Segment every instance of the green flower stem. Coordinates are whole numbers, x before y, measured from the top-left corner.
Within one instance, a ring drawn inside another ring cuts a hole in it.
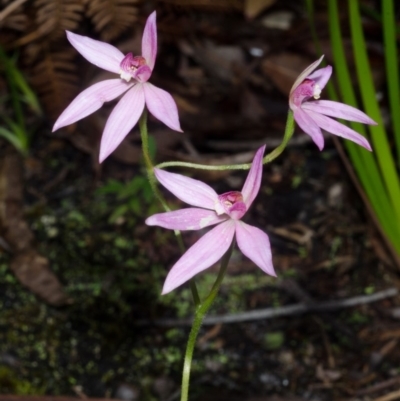
[[[157,198],[160,202],[166,211],[171,211],[167,203],[157,187],[156,179],[154,173],[154,167],[150,156],[149,149],[148,135],[147,124],[147,112],[145,108],[139,120],[139,126],[141,137],[142,143],[142,147],[143,155],[146,167],[147,175],[152,189]]]
[[[188,401],[191,365],[193,356],[194,348],[196,344],[196,340],[203,320],[206,314],[212,305],[217,295],[223,279],[231,256],[235,245],[235,240],[233,240],[230,247],[222,259],[220,271],[214,284],[207,298],[197,307],[192,327],[189,336],[187,347],[186,349],[184,363],[182,377],[181,401]]]
[[[177,161],[172,161],[170,162],[164,162],[157,165],[155,167],[160,169],[168,167],[184,167],[205,170],[219,171],[222,170],[249,170],[251,166],[251,163],[238,164],[228,165],[223,165],[213,166],[193,163]],[[294,132],[294,123],[293,112],[289,110],[283,139],[280,145],[267,155],[263,159],[263,164],[269,163],[278,157],[283,151],[287,145]]]
[[[153,192],[164,208],[167,212],[171,210],[168,205],[166,201],[159,190],[157,186],[157,182],[154,173],[154,167],[150,156],[149,149],[148,133],[147,124],[147,112],[145,108],[139,120],[139,128],[141,136],[142,144],[143,157],[145,162],[147,175]],[[195,284],[194,280],[190,280],[190,286],[194,303],[196,307],[200,304],[200,300],[197,288]],[[180,231],[175,230],[175,234],[180,249],[183,254],[185,250],[184,245]]]
[[[280,145],[271,152],[268,154],[263,158],[263,164],[265,164],[269,163],[278,157],[283,152],[292,136],[293,136],[295,125],[294,118],[292,110],[289,109],[287,118],[286,123],[284,136],[282,141]]]

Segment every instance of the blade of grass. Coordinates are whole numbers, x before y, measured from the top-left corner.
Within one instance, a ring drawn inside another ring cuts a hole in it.
[[[387,236],[390,243],[396,242],[398,235],[395,225],[391,224],[392,220],[390,212],[390,203],[382,183],[380,175],[373,157],[370,153],[364,151],[356,145],[348,141],[344,141],[352,161],[369,200],[371,206],[368,210],[372,213],[375,213],[377,217],[373,217],[374,222],[380,222],[383,231]],[[343,85],[343,91],[349,90],[347,94],[347,103],[351,103],[356,106],[356,101],[346,63],[341,36],[339,19],[336,1],[332,1],[329,5],[331,39],[334,46],[334,57],[341,73],[345,81],[340,80]],[[319,53],[322,54],[319,41],[316,33],[314,24],[312,22],[311,27],[311,31]],[[327,87],[331,99],[338,100],[337,94],[333,85],[330,81]],[[311,20],[313,19],[313,0],[305,0]],[[353,123],[352,128],[366,135],[364,126]],[[371,175],[376,178],[371,180]],[[366,197],[362,196],[365,202]]]
[[[13,78],[12,70],[13,68],[11,64],[7,58],[4,54],[3,55],[0,48],[0,58],[5,68],[5,74],[7,79],[7,83],[10,91],[10,96],[13,109],[17,122],[24,128],[24,118],[22,108],[19,100],[19,96],[15,82]]]
[[[373,155],[348,141],[344,141],[345,145],[356,170],[358,176],[377,216],[390,241],[400,254],[400,243],[399,245],[400,232],[399,227],[393,219],[393,209],[385,187],[382,182],[382,178]],[[336,72],[342,97],[345,103],[358,107],[346,60],[342,39],[340,23],[338,11],[337,0],[328,0],[329,23],[330,33]],[[364,126],[352,123],[351,127],[366,136],[366,132]],[[334,87],[329,87],[330,93],[336,97],[333,91]]]
[[[11,131],[3,127],[0,127],[0,137],[2,137],[9,141],[14,147],[23,153],[25,152],[24,146],[20,141],[19,137],[17,136]]]
[[[362,29],[362,25],[359,10],[359,4],[358,0],[349,1],[350,26],[358,79],[362,84],[360,86],[361,95],[364,107],[368,115],[376,121],[379,125],[369,127],[379,166],[382,173],[384,182],[393,208],[395,212],[393,217],[400,226],[400,184],[384,127],[382,118],[377,101],[371,72],[366,50],[366,45]]]
[[[396,43],[396,26],[394,5],[393,0],[386,0],[382,2],[382,14],[383,20],[382,24],[383,28],[383,33],[385,52],[386,74],[389,98],[391,117],[397,150],[397,154],[398,166],[400,166],[400,115],[399,111],[400,103],[400,97],[399,74],[398,70],[399,66],[398,61]]]

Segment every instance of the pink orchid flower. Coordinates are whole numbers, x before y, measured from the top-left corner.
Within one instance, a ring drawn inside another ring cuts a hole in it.
[[[319,100],[312,99],[319,99],[321,92],[329,80],[332,73],[332,67],[328,66],[313,72],[323,59],[323,55],[320,59],[313,63],[302,72],[294,83],[290,92],[289,104],[294,114],[294,118],[302,130],[311,137],[321,151],[324,146],[324,140],[321,129],[350,140],[371,151],[371,147],[368,141],[360,134],[346,126],[330,118],[335,117],[351,121],[360,122],[366,124],[374,125],[378,124],[364,113],[355,108],[335,101]]]
[[[262,174],[262,161],[265,145],[257,151],[247,178],[241,192],[233,191],[219,195],[208,185],[200,181],[177,174],[155,168],[155,175],[160,183],[181,200],[195,207],[157,214],[150,217],[146,220],[146,224],[176,230],[199,230],[212,225],[218,224],[187,250],[171,269],[165,281],[162,294],[168,293],[215,263],[225,254],[232,242],[235,234],[238,246],[243,253],[267,274],[275,276],[269,239],[267,235],[259,229],[244,223],[241,219],[250,207],[260,189]]]
[[[146,105],[150,113],[169,127],[174,130],[182,132],[179,121],[177,107],[171,95],[167,92],[147,82],[152,74],[156,58],[157,48],[156,14],[155,10],[147,19],[142,38],[142,56],[133,56],[131,52],[125,55],[112,45],[67,31],[67,38],[77,51],[91,63],[103,69],[120,75],[120,78],[107,80],[97,83],[80,93],[64,111],[57,120],[53,128],[53,132],[62,127],[73,123],[91,114],[100,108],[105,102],[110,101],[125,93],[110,115],[106,124],[101,141],[99,158],[101,162],[112,153],[138,121]]]

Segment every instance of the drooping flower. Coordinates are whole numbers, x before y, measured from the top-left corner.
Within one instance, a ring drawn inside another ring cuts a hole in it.
[[[372,150],[368,141],[361,134],[329,117],[335,117],[371,125],[378,124],[365,114],[356,108],[335,101],[319,100],[321,92],[329,80],[332,73],[332,67],[328,66],[314,71],[322,61],[323,56],[313,63],[303,71],[295,81],[290,92],[289,103],[290,107],[294,114],[294,118],[302,130],[311,137],[321,151],[324,146],[324,140],[321,129],[354,142],[370,151]]]
[[[107,80],[97,83],[80,93],[64,111],[54,124],[53,131],[77,121],[91,114],[100,108],[105,102],[110,101],[125,93],[113,110],[109,117],[104,130],[101,141],[99,158],[101,162],[112,153],[138,121],[146,104],[150,113],[169,127],[174,130],[182,132],[179,121],[177,107],[171,95],[167,92],[147,82],[151,75],[154,67],[157,51],[156,11],[154,11],[147,19],[142,38],[142,56],[135,56],[131,53],[125,55],[112,45],[67,31],[67,38],[77,51],[91,63],[103,69],[120,75],[120,78]]]
[[[261,230],[245,223],[241,219],[250,207],[260,189],[262,174],[262,161],[265,145],[256,152],[250,171],[241,192],[237,191],[232,191],[219,195],[208,185],[200,181],[178,174],[172,173],[159,169],[155,169],[155,175],[160,183],[181,200],[194,207],[153,215],[146,220],[146,224],[176,230],[199,230],[212,225],[217,225],[189,248],[170,270],[163,287],[163,294],[170,292],[219,260],[229,248],[235,234],[239,250],[267,274],[275,276],[272,259],[269,237]]]

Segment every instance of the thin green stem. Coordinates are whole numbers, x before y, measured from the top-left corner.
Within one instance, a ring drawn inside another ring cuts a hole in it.
[[[293,113],[290,109],[289,109],[286,123],[284,136],[282,141],[280,145],[271,152],[264,157],[263,160],[263,164],[265,164],[269,163],[278,157],[283,152],[292,136],[293,136],[295,125]]]
[[[145,108],[139,120],[139,127],[141,136],[142,144],[143,157],[145,162],[147,175],[153,192],[162,205],[167,212],[171,210],[159,190],[156,181],[154,173],[154,167],[150,155],[149,150],[149,146],[147,124],[147,112]]]
[[[216,166],[199,164],[186,162],[176,161],[172,161],[168,162],[164,162],[157,165],[154,167],[161,169],[169,167],[184,167],[196,169],[216,171],[227,170],[249,170],[251,166],[251,163],[238,164],[228,165],[218,165]],[[289,110],[287,119],[286,124],[284,136],[280,145],[267,155],[263,159],[263,164],[269,163],[278,157],[283,151],[287,145],[294,132],[294,123],[293,112]]]
[[[150,156],[149,147],[147,124],[147,112],[145,108],[139,120],[139,128],[141,136],[142,144],[143,157],[145,162],[147,175],[153,192],[164,208],[167,212],[171,210],[168,205],[158,188],[156,180],[154,173],[154,167]],[[194,303],[196,307],[200,304],[200,300],[197,288],[195,284],[194,280],[190,280],[190,286]],[[185,251],[185,247],[182,238],[180,230],[175,230],[175,235],[180,249],[183,254]]]
[[[233,240],[232,244],[222,259],[220,271],[214,284],[207,298],[197,308],[191,330],[189,336],[187,347],[186,349],[184,363],[182,377],[181,401],[188,401],[191,365],[192,363],[194,349],[196,344],[196,340],[203,320],[206,314],[212,305],[217,295],[226,271],[235,243]]]

